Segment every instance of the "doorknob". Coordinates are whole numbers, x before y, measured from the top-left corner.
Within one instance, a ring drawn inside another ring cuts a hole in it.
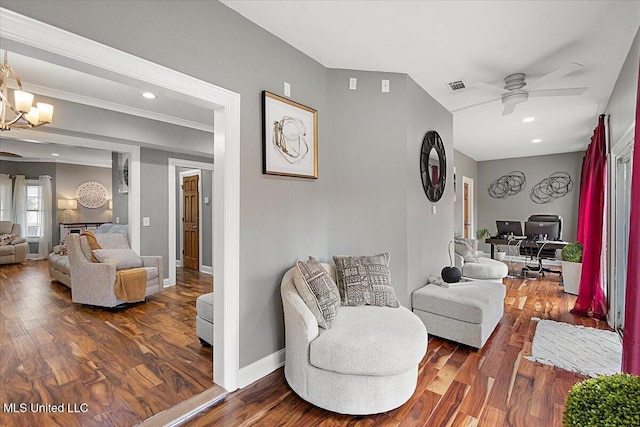
[[[197,229],[199,227],[197,225],[193,225],[192,227],[193,229]]]

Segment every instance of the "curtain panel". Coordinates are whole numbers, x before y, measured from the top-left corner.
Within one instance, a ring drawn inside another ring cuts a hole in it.
[[[579,205],[579,215],[577,235],[577,240],[583,244],[583,254],[582,271],[577,300],[571,313],[586,316],[591,311],[593,318],[605,319],[608,309],[604,292],[602,288],[601,267],[601,261],[603,237],[603,226],[606,178],[606,155],[604,115],[601,115],[590,144],[583,160]]]
[[[0,221],[12,221],[13,212],[12,203],[12,180],[8,174],[0,174]]]
[[[637,220],[640,216],[640,72],[637,92],[635,129],[633,153],[633,161],[630,208],[630,220],[628,255],[626,292],[625,301],[625,312],[622,359],[622,371],[636,375],[640,375],[640,221]]]

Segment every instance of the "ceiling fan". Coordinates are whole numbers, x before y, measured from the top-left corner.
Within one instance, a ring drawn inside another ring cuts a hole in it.
[[[549,89],[536,89],[549,82],[562,77],[578,70],[584,67],[580,64],[572,62],[549,73],[530,83],[525,81],[526,73],[516,73],[509,75],[504,78],[504,88],[483,82],[476,83],[475,86],[489,90],[495,93],[501,93],[500,97],[495,98],[454,110],[453,112],[465,110],[499,100],[501,100],[504,107],[502,116],[508,115],[514,112],[516,105],[527,101],[529,97],[566,96],[581,95],[588,87]]]

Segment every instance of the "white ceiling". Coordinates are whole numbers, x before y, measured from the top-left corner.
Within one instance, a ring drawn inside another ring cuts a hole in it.
[[[225,4],[329,68],[351,69],[407,73],[434,98],[450,111],[496,97],[495,93],[472,86],[478,81],[502,86],[505,75],[520,72],[526,73],[530,82],[571,62],[582,64],[582,69],[543,85],[540,89],[590,87],[583,95],[566,97],[530,98],[526,103],[518,105],[513,115],[501,116],[503,105],[498,101],[454,113],[454,147],[477,160],[485,160],[578,151],[586,147],[596,123],[597,115],[603,112],[640,23],[640,2],[635,1],[353,1],[246,1],[222,0]],[[446,83],[464,78],[469,88],[454,94],[449,92]],[[522,123],[524,117],[536,117],[532,123]],[[530,143],[535,137],[543,140],[537,144]]]
[[[15,139],[8,139],[0,138],[0,152],[8,152],[22,156],[22,158],[16,158],[0,157],[0,161],[5,160],[23,162],[21,161],[34,162],[48,162],[74,164],[111,168],[111,152],[106,150],[102,150],[65,145],[48,143],[44,143],[39,141],[26,141]]]

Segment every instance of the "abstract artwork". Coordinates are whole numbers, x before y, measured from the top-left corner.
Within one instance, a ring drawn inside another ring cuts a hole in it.
[[[522,191],[526,185],[526,179],[524,173],[517,171],[513,171],[493,181],[490,185],[488,191],[489,195],[493,198],[500,199],[515,195]]]
[[[311,178],[317,179],[317,153],[318,149],[317,132],[317,111],[313,109],[263,90],[262,96],[263,130],[263,174]]]
[[[570,176],[567,172],[556,172],[547,177],[533,187],[530,192],[530,198],[534,203],[541,204],[545,204],[567,195],[573,188],[573,182]]]

